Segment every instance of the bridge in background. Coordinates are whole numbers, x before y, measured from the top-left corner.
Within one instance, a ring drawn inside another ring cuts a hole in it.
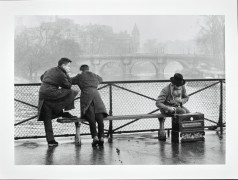
[[[173,64],[179,64],[180,68],[179,72],[186,74],[192,75],[193,73],[197,73],[201,70],[209,70],[209,68],[214,67],[216,63],[216,59],[211,57],[203,56],[199,55],[169,54],[156,55],[148,54],[136,54],[134,55],[88,55],[80,56],[80,60],[78,63],[78,65],[85,63],[89,64],[94,72],[101,75],[105,75],[107,72],[109,70],[116,73],[129,76],[134,75],[136,69],[138,73],[138,67],[144,65],[142,64],[147,63],[146,67],[151,66],[152,68],[151,73],[155,74],[158,77],[164,78],[165,70],[168,67],[173,66]],[[139,69],[143,74],[143,69]]]

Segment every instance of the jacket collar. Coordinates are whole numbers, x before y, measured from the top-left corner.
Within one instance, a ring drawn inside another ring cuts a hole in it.
[[[59,69],[65,73],[67,72],[60,66],[57,66]]]

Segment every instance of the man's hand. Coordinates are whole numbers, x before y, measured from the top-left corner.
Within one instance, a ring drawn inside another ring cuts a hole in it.
[[[176,97],[178,98],[175,98],[175,101],[178,103],[182,103],[182,99],[180,97]]]
[[[176,108],[174,107],[168,107],[169,109],[169,113],[171,113],[171,114],[175,112]]]

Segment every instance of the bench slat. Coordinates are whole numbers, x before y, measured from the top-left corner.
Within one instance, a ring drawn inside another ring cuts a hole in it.
[[[120,120],[137,119],[144,119],[153,118],[157,118],[170,117],[163,114],[157,113],[159,114],[147,114],[127,115],[113,116],[109,116],[106,118],[103,119],[106,120]],[[66,123],[79,122],[86,121],[86,120],[81,118],[73,119],[60,118],[56,120],[58,121],[56,122],[62,123]]]
[[[156,118],[167,117],[166,115],[160,114],[139,114],[135,115],[129,115],[113,116],[109,116],[103,120],[117,120],[132,119],[143,119],[152,118]]]

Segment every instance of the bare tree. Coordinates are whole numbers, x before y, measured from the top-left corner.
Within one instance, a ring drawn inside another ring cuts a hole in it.
[[[204,23],[202,25],[196,40],[198,46],[201,52],[205,55],[211,56],[215,58],[217,61],[217,65],[221,67],[224,66],[225,48],[225,20],[224,16],[216,16],[210,15],[212,16],[203,16]]]
[[[41,70],[55,65],[54,63],[61,57],[76,58],[80,51],[79,45],[74,40],[69,38],[70,37],[66,36],[70,34],[69,30],[68,32],[69,26],[64,26],[60,23],[54,23],[50,22],[48,23],[42,23],[39,27],[29,28],[24,29],[21,33],[17,34],[15,38],[15,73],[16,73],[30,80],[31,82],[37,80],[34,78],[38,77],[37,73]]]

